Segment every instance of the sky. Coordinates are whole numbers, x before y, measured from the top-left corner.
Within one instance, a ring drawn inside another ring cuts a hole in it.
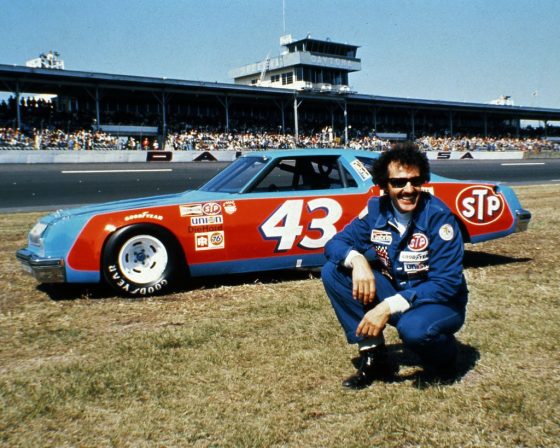
[[[227,73],[230,69],[280,54],[279,36],[290,33],[295,40],[308,36],[361,46],[357,55],[362,61],[362,71],[350,74],[351,89],[360,93],[385,96],[485,103],[504,95],[510,95],[516,106],[560,108],[560,0],[199,0],[0,0],[0,20],[2,28],[0,43],[0,64],[20,65],[52,49],[59,52],[67,70],[172,78],[176,79],[232,83]]]

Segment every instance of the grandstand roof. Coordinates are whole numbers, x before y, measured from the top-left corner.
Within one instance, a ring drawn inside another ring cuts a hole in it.
[[[413,110],[442,110],[479,113],[483,112],[510,116],[514,119],[560,121],[560,109],[512,106],[393,97],[353,93],[341,94],[302,92],[277,88],[240,85],[236,84],[151,77],[101,73],[81,71],[45,69],[21,66],[0,64],[0,90],[8,92],[33,93],[37,94],[84,95],[87,90],[99,88],[117,92],[121,95],[135,95],[140,91],[157,93],[162,92],[191,95],[235,96],[249,98],[289,100],[295,97],[320,102],[338,102],[345,101],[349,104],[358,104],[362,106],[387,107]]]

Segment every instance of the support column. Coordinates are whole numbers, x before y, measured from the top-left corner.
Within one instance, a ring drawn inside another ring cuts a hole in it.
[[[296,142],[296,146],[299,141],[299,134],[298,113],[298,109],[302,102],[303,101],[298,102],[297,93],[294,97],[294,101],[293,105],[294,111],[294,135]]]
[[[344,139],[345,137],[344,146],[347,147],[348,145],[348,119],[347,104],[345,100],[344,103]]]
[[[219,97],[217,97],[218,100],[225,110],[225,132],[228,133],[229,131],[229,97],[226,95],[223,100]]]
[[[168,128],[167,123],[167,109],[168,105],[169,93],[165,91],[161,91],[161,97],[154,93],[153,94],[160,105],[162,110],[161,115],[162,130],[161,135],[161,143],[160,148],[165,150],[165,145],[167,137]]]
[[[99,131],[100,127],[100,102],[99,87],[96,87],[95,92],[96,115],[96,130]]]
[[[281,101],[273,100],[274,104],[279,108],[281,115],[281,125],[282,133],[285,134],[285,109],[286,105],[287,105],[285,101]]]
[[[22,125],[21,115],[20,102],[20,94],[19,81],[16,81],[16,89],[15,93],[16,105],[16,127],[17,129],[21,129]]]

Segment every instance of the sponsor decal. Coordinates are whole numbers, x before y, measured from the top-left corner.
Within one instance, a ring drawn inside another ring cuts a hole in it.
[[[452,240],[454,236],[454,232],[453,227],[449,224],[445,224],[440,227],[439,231],[439,235],[444,241],[448,241]]]
[[[421,186],[421,191],[429,193],[432,195],[434,195],[434,188],[430,186],[429,187],[423,186],[422,188]]]
[[[428,238],[425,234],[421,233],[414,233],[409,241],[408,246],[409,249],[416,252],[425,250],[428,246],[428,242],[429,242]]]
[[[213,202],[208,202],[210,203],[204,203],[202,206],[202,210],[204,215],[217,215],[221,213],[222,209],[221,205],[217,203]]]
[[[429,270],[429,265],[423,262],[419,262],[417,263],[405,263],[404,266],[404,271],[408,274],[414,274],[422,272],[425,272]]]
[[[457,196],[456,201],[456,208],[463,218],[468,222],[474,225],[488,225],[499,219],[504,211],[505,207],[504,201],[501,195],[496,195],[492,187],[480,185],[475,185],[464,188]]]
[[[234,214],[237,210],[236,204],[235,201],[225,201],[223,204],[223,208],[226,213],[229,214]]]
[[[221,215],[222,208],[220,204],[213,202],[209,202],[207,203],[197,204],[181,205],[179,206],[180,210],[180,217],[196,216],[200,216],[204,215],[208,216]]]
[[[223,224],[223,216],[221,215],[217,215],[213,216],[208,216],[192,217],[190,218],[191,226],[200,226],[218,224]]]
[[[202,206],[202,204],[193,204],[189,205],[181,205],[179,206],[180,214],[181,217],[194,216],[198,216],[203,215]]]
[[[223,228],[222,225],[204,225],[202,226],[188,226],[188,232],[191,233],[195,233],[220,231],[224,229]]]
[[[428,251],[416,252],[402,251],[399,255],[399,261],[404,262],[423,262],[428,260]]]
[[[372,177],[368,170],[367,169],[360,160],[353,160],[351,163],[352,168],[353,168],[363,181],[370,179]]]
[[[152,219],[160,221],[164,220],[163,216],[154,214],[149,212],[150,211],[143,211],[145,212],[129,215],[124,218],[125,221],[128,221],[142,219]]]
[[[206,250],[223,249],[225,245],[224,231],[216,231],[212,232],[195,233],[195,250],[200,251]]]
[[[391,232],[388,231],[372,230],[371,237],[371,241],[374,243],[380,244],[389,245],[392,243],[392,236]]]

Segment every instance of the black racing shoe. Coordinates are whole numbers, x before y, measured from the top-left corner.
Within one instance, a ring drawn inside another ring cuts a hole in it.
[[[360,357],[357,372],[343,381],[343,387],[356,390],[363,389],[370,386],[376,380],[389,380],[395,376],[395,369],[388,360],[387,351],[385,345],[381,345],[371,349],[360,351]]]

